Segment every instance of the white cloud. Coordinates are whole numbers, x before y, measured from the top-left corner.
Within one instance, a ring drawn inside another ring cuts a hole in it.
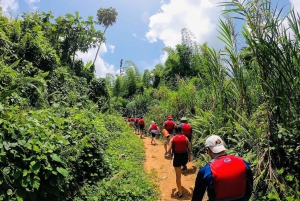
[[[298,0],[290,0],[291,3],[295,10],[296,11],[299,13],[300,13],[300,1]]]
[[[19,7],[19,5],[17,1],[13,0],[1,0],[0,3],[0,4],[2,8],[3,13],[13,12],[17,11],[17,10]]]
[[[115,66],[104,61],[101,57],[104,53],[107,53],[107,49],[106,44],[102,44],[100,48],[100,56],[99,54],[96,60],[95,65],[96,76],[99,77],[106,77],[107,72],[108,73],[110,73],[114,74],[115,72],[114,67]],[[90,61],[92,61],[93,63],[97,50],[97,48],[92,48],[86,53],[79,52],[77,53],[77,57],[82,59],[85,64]]]
[[[27,4],[31,4],[40,2],[40,0],[27,0],[25,1]]]
[[[162,55],[161,53],[160,59],[160,63],[164,64],[168,57],[168,53],[164,51]]]
[[[113,45],[107,45],[107,46],[111,53],[114,53],[115,46]]]
[[[38,8],[39,7],[33,4],[35,4],[40,2],[40,0],[25,0],[25,2],[32,8],[30,9],[37,10]]]
[[[168,4],[163,4],[161,7],[161,12],[154,15],[150,17],[149,30],[146,34],[147,39],[151,42],[155,42],[158,40],[162,40],[165,46],[175,47],[176,45],[181,43],[181,30],[185,28],[189,29],[195,36],[198,43],[202,44],[208,41],[208,45],[218,48],[218,45],[222,43],[217,39],[218,32],[217,31],[219,22],[218,22],[221,12],[222,8],[216,4],[220,0],[171,0]]]

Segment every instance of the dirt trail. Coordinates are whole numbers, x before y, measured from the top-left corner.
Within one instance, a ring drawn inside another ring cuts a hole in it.
[[[154,172],[156,176],[154,182],[159,186],[161,193],[161,201],[184,200],[191,200],[196,176],[198,171],[191,161],[187,165],[187,170],[184,171],[181,178],[183,190],[183,198],[179,198],[174,194],[179,190],[177,190],[175,174],[174,168],[172,164],[172,160],[164,157],[165,152],[164,148],[163,143],[157,140],[158,146],[151,145],[151,138],[146,136],[143,140],[146,154],[146,160],[144,164],[146,171],[150,174]]]

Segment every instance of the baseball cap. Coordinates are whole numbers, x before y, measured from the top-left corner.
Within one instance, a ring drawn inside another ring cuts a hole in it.
[[[169,114],[168,119],[172,119],[172,116],[170,115]]]
[[[187,118],[186,117],[182,117],[181,120],[182,121],[187,121]]]
[[[219,153],[226,150],[226,148],[224,146],[223,141],[220,137],[216,135],[213,135],[207,138],[205,143],[205,147],[209,147],[213,153]]]

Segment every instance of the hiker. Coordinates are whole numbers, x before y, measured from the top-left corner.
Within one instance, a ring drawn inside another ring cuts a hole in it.
[[[172,116],[170,114],[167,118],[167,119],[163,124],[163,128],[166,129],[171,136],[172,137],[174,129],[175,123],[173,120]]]
[[[145,122],[143,118],[144,117],[140,117],[138,124],[139,128],[139,131],[138,131],[140,135],[140,138],[143,138],[143,134],[145,125]]]
[[[226,149],[224,146],[223,141],[220,137],[216,135],[212,135],[206,139],[205,146],[206,152],[212,160],[202,168],[200,170],[196,178],[195,185],[193,193],[192,201],[198,201],[202,199],[206,190],[209,198],[209,200],[244,201],[248,201],[251,196],[253,183],[253,177],[252,172],[249,165],[241,158],[237,156],[226,154]]]
[[[137,117],[135,119],[134,130],[135,134],[139,134],[139,124],[138,123],[140,119],[141,118]]]
[[[181,124],[180,124],[182,131],[182,132],[189,140],[189,150],[192,151],[192,127],[188,122],[186,117],[182,117],[180,120]],[[187,168],[185,165],[182,169],[183,171],[187,169]]]
[[[182,134],[180,125],[176,124],[174,128],[175,134],[175,135],[170,141],[170,145],[168,149],[168,153],[171,154],[171,149],[174,154],[173,165],[175,170],[176,176],[176,182],[178,190],[177,194],[176,194],[179,198],[183,197],[183,193],[181,183],[181,175],[182,171],[181,166],[186,166],[187,163],[190,162],[191,157],[191,153],[189,149],[189,142],[187,137]]]
[[[135,120],[132,116],[130,119],[130,125],[132,129],[133,131],[134,129],[134,122]]]
[[[165,157],[169,157],[171,155],[168,154],[167,147],[168,146],[170,142],[171,136],[167,130],[165,129],[163,129],[162,132],[164,139],[164,145],[165,153]]]
[[[152,138],[151,139],[151,144],[156,145],[157,145],[156,140],[156,135],[158,135],[160,131],[159,128],[155,122],[156,121],[152,121],[148,129],[148,132],[151,133]]]

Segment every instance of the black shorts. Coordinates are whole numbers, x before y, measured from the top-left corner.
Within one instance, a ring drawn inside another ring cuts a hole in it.
[[[184,135],[188,138],[189,142],[191,142],[191,135]]]
[[[176,167],[186,166],[186,165],[188,161],[188,153],[186,152],[182,153],[174,153],[174,155],[173,166]]]
[[[139,125],[139,129],[142,130],[144,129],[145,125]]]
[[[169,132],[168,133],[172,135],[173,134],[173,130],[175,129],[167,130],[169,129],[165,129]]]
[[[157,137],[156,136],[156,134],[151,132],[153,138]]]

